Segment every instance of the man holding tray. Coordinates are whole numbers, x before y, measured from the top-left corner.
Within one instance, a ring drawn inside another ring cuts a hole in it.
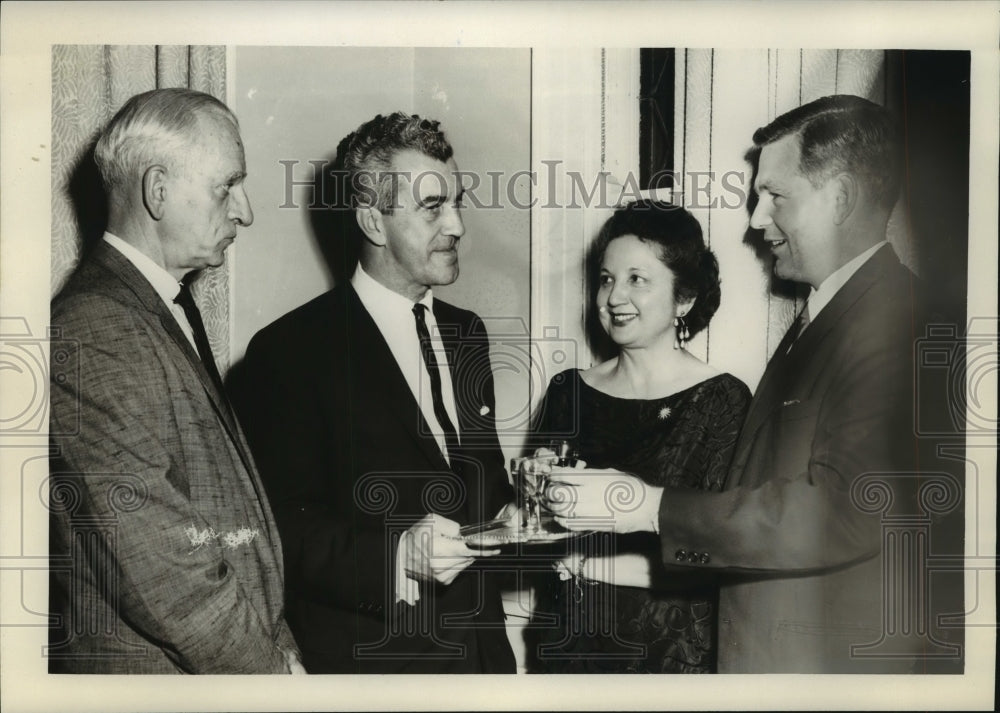
[[[498,551],[471,549],[460,537],[460,526],[490,520],[512,499],[495,428],[495,403],[487,332],[478,316],[434,298],[432,287],[454,283],[459,274],[457,246],[465,231],[461,215],[461,189],[452,150],[437,122],[397,113],[369,120],[339,144],[336,160],[345,180],[344,203],[355,219],[347,222],[359,246],[360,261],[351,279],[264,328],[250,343],[246,358],[247,393],[242,414],[285,543],[289,622],[303,652],[309,673],[497,673],[516,671],[496,582],[476,563]]]

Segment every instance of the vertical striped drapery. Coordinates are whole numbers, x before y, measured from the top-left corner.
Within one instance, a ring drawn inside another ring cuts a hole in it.
[[[758,256],[744,239],[748,224],[747,200],[751,178],[745,158],[754,130],[796,106],[831,93],[855,93],[885,104],[885,55],[884,51],[839,50],[676,50],[675,59],[674,171],[684,178],[671,200],[684,205],[700,220],[708,243],[719,259],[722,282],[722,304],[710,327],[688,344],[691,352],[755,387],[772,352],[800,307],[804,292],[772,290],[769,256]],[[532,155],[538,183],[532,218],[532,337],[540,346],[541,372],[546,376],[561,366],[587,367],[597,360],[586,339],[583,321],[587,299],[583,278],[583,255],[611,210],[574,204],[570,174],[578,174],[590,188],[604,171],[612,194],[614,185],[631,174],[638,176],[638,50],[540,50],[533,52]],[[890,238],[905,263],[910,255],[908,233],[897,209],[890,224]],[[570,346],[551,350],[563,358],[558,363],[546,356],[555,336]],[[542,378],[533,391],[536,397],[546,384]]]
[[[155,46],[55,45],[52,51],[52,167],[51,286],[53,295],[60,289],[77,264],[86,245],[100,236],[105,226],[104,197],[92,159],[93,145],[99,132],[116,111],[133,95],[156,88],[187,87],[208,93],[225,101],[226,69],[225,48],[216,46]],[[224,374],[229,364],[229,266],[203,271],[193,290],[200,307],[217,364]]]
[[[616,201],[627,173],[638,175],[639,149],[639,49],[541,48],[532,51],[532,169],[537,179],[531,216],[531,338],[537,348],[532,356],[532,403],[537,402],[554,373],[570,367],[587,368],[596,362],[584,323],[589,301],[584,280],[585,256],[590,243],[613,210],[607,203]]]

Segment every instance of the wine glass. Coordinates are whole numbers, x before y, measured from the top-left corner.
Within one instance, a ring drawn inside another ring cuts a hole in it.
[[[541,457],[528,457],[515,459],[515,464],[514,476],[521,502],[521,508],[525,518],[523,525],[528,533],[533,534],[540,532],[541,528],[540,512],[541,508],[541,496],[544,491],[546,476],[550,468],[548,464],[551,458]]]
[[[536,534],[542,531],[541,513],[542,507],[541,502],[548,483],[548,479],[553,465],[564,466],[573,466],[579,454],[564,440],[552,440],[547,449],[541,448],[532,456],[512,460],[512,472],[521,500],[521,506],[525,515],[525,521],[522,523],[528,533]]]

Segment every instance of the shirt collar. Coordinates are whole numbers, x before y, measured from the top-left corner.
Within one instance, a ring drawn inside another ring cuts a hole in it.
[[[412,312],[414,304],[409,299],[386,287],[370,276],[359,263],[351,279],[352,285],[365,307],[371,312],[373,308],[379,311]],[[423,297],[418,303],[426,306],[430,317],[433,317],[433,297],[432,290],[428,289]]]
[[[810,321],[814,320],[816,316],[831,300],[842,287],[882,246],[887,244],[886,239],[877,243],[840,267],[824,280],[818,288],[812,290],[807,301]]]
[[[173,276],[149,257],[138,249],[124,240],[109,232],[105,232],[102,239],[116,249],[137,268],[152,286],[166,304],[171,305],[180,291],[181,285]]]

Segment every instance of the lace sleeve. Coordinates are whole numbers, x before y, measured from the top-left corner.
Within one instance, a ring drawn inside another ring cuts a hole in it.
[[[750,391],[742,382],[735,378],[720,381],[717,393],[712,396],[712,424],[709,430],[705,446],[708,456],[704,473],[702,487],[707,490],[722,490],[725,483],[733,454],[751,399]]]

